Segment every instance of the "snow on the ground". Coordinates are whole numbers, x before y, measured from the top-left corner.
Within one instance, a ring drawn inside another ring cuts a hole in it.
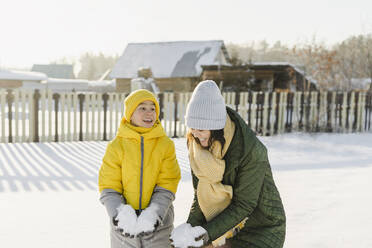
[[[58,143],[32,143],[0,144],[0,246],[9,248],[34,247],[60,248],[65,247],[85,247],[96,248],[109,247],[109,228],[105,208],[98,202],[97,174],[107,142],[63,142]],[[372,132],[361,134],[290,134],[260,138],[267,146],[275,180],[282,197],[287,216],[287,225],[286,248],[334,248],[351,247],[366,248],[372,247],[372,195],[369,191],[372,187]],[[178,160],[182,171],[182,177],[175,200],[175,227],[186,220],[193,195],[185,138],[175,139]]]

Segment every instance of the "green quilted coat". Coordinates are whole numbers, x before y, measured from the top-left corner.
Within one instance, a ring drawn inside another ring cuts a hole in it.
[[[187,222],[194,226],[201,226],[207,230],[210,240],[211,241],[216,239],[239,223],[246,217],[249,217],[243,229],[232,238],[230,240],[232,247],[276,248],[283,247],[285,237],[286,225],[286,220],[283,205],[278,191],[275,185],[267,155],[267,151],[264,145],[258,140],[253,131],[249,128],[241,117],[234,111],[227,107],[227,111],[231,119],[235,124],[235,132],[232,141],[224,158],[226,163],[225,171],[222,183],[233,187],[233,196],[231,204],[215,218],[207,222],[199,206],[196,195],[194,197],[194,201]],[[192,173],[194,190],[197,186],[198,180],[196,176]]]

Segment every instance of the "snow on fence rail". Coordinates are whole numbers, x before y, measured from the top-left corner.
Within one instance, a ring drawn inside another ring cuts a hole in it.
[[[114,137],[124,111],[124,100],[127,94],[123,93],[91,93],[79,94],[75,92],[67,93],[56,93],[44,90],[8,90],[0,89],[0,142],[36,142],[110,140]],[[254,131],[261,135],[271,135],[294,131],[317,132],[321,131],[332,132],[362,132],[371,131],[372,94],[363,92],[297,92],[291,93],[283,92],[279,93],[271,92],[222,92],[227,105],[236,110]],[[191,93],[160,93],[159,98],[161,111],[160,118],[168,137],[182,137],[187,133],[184,118],[187,104],[191,97]]]

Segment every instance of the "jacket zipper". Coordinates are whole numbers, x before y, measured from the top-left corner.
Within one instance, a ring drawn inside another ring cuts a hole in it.
[[[139,212],[143,211],[142,210],[142,202],[143,186],[143,171],[144,155],[144,139],[142,135],[141,137],[141,160],[140,177],[140,188],[139,205]]]

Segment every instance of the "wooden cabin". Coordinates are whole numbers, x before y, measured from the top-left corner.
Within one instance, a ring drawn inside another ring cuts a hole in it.
[[[150,68],[153,74],[153,77],[161,91],[189,92],[192,91],[199,81],[202,73],[202,65],[229,65],[229,57],[223,41],[218,40],[212,41],[186,41],[166,42],[144,43],[129,43],[124,52],[115,65],[110,75],[116,82],[116,90],[119,92],[129,92],[132,79],[138,77],[137,73],[140,68]]]
[[[273,91],[271,90],[280,91],[309,91],[316,90],[316,82],[309,77],[306,76],[305,73],[296,66],[286,62],[255,62],[250,65],[250,68],[253,72],[254,76],[254,80],[250,88],[255,91]]]
[[[203,66],[202,65],[203,71],[201,76],[201,80],[212,80],[216,82],[219,86],[221,90],[226,91],[248,91],[250,88],[250,83],[253,79],[253,73],[250,69],[248,65],[235,66],[225,65],[221,66],[215,65],[207,65]]]
[[[201,80],[209,79],[213,80],[222,85],[224,91],[246,91],[250,90],[257,91],[300,91],[309,89],[314,91],[316,88],[315,82],[304,76],[303,72],[293,65],[286,63],[273,63],[265,62],[263,63],[254,63],[249,65],[233,66],[230,65],[222,66],[211,65],[207,66],[202,66],[203,70],[201,77]]]

